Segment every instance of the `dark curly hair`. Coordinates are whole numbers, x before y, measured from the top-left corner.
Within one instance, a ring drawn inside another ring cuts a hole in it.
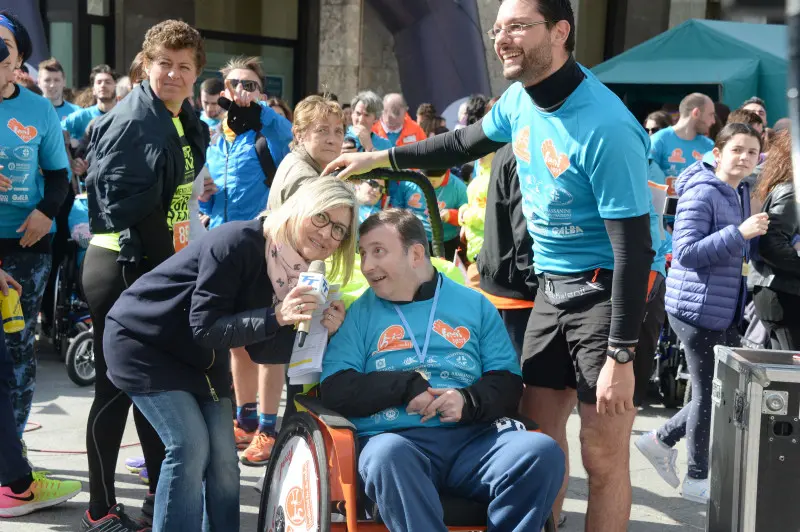
[[[166,20],[153,26],[146,32],[142,48],[142,52],[147,61],[153,62],[160,47],[172,50],[192,49],[195,53],[196,72],[201,72],[206,64],[206,56],[202,37],[197,30],[185,22],[176,20]]]

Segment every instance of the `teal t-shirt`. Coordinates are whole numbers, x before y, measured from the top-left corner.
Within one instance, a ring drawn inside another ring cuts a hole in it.
[[[392,207],[407,209],[414,213],[424,226],[428,240],[432,242],[432,235],[428,207],[422,189],[412,182],[402,181],[393,187],[389,202]],[[435,190],[438,203],[438,209],[453,209],[457,210],[468,201],[467,186],[457,177],[449,173],[440,186]],[[445,221],[443,225],[443,240],[448,241],[458,237],[460,232],[460,226]],[[450,221],[457,221],[457,216]]]
[[[433,299],[399,305],[410,330],[406,328],[392,303],[377,297],[372,289],[368,289],[349,309],[343,325],[331,339],[323,360],[322,381],[343,370],[353,370],[363,373],[390,371],[421,371],[434,388],[463,388],[476,382],[487,371],[508,371],[520,376],[519,362],[498,312],[482,294],[440,276],[441,281],[440,290],[430,335],[430,344],[424,360],[420,360],[410,340],[412,333],[422,351],[428,328]],[[431,427],[444,425],[437,416],[422,425],[420,415],[406,414],[406,405],[394,405],[368,417],[350,418],[361,436],[424,426]]]
[[[381,211],[380,201],[374,205],[360,204],[359,209],[359,223],[362,223],[371,215]]]
[[[60,106],[54,106],[59,119],[62,122],[71,114],[83,109],[81,107],[64,100]]]
[[[1,172],[12,181],[12,188],[6,192],[0,192],[0,238],[20,239],[23,234],[15,232],[43,198],[44,186],[43,170],[58,170],[68,168],[68,160],[59,119],[50,101],[20,86],[18,95],[0,102],[0,155],[0,165],[4,166]],[[56,231],[54,223],[50,232]]]
[[[103,114],[95,104],[93,106],[76,111],[69,115],[63,120],[62,125],[63,129],[67,131],[72,139],[79,140],[83,137],[91,120]]]
[[[371,134],[371,140],[375,151],[380,151],[392,148],[394,145],[391,141],[379,136],[373,132]],[[362,151],[362,146],[360,141],[354,131],[353,126],[349,126],[347,129],[346,135],[354,138],[357,151]]]
[[[677,136],[673,127],[668,127],[655,133],[651,138],[650,158],[661,168],[665,175],[665,181],[659,184],[666,184],[670,187],[668,193],[670,197],[675,197],[674,184],[675,179],[689,166],[697,161],[702,160],[704,154],[713,148],[714,142],[707,137],[699,135],[689,142]]]
[[[621,101],[592,74],[584,69],[586,77],[557,111],[548,113],[536,107],[521,83],[512,84],[482,121],[483,130],[490,139],[500,142],[512,142],[517,161],[523,209],[532,238],[536,273],[571,274],[602,268],[614,269],[614,258],[612,248],[603,220],[637,217],[650,212],[651,196],[647,185],[649,140],[645,132]]]
[[[221,120],[217,118],[209,118],[204,112],[200,114],[200,119],[208,125],[210,130],[213,132],[221,122]]]

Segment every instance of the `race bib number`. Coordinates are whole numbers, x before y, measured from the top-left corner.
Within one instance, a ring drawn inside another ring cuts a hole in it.
[[[677,197],[677,194],[675,189],[674,186],[677,180],[677,178],[673,177],[667,177],[666,180],[666,184],[668,185],[667,196],[670,197]]]
[[[190,224],[189,220],[174,223],[173,228],[173,243],[175,252],[178,252],[185,248],[189,243],[189,238]]]

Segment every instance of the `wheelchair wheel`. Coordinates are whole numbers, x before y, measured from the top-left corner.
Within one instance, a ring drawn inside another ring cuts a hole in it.
[[[88,386],[94,384],[96,375],[93,348],[94,339],[93,330],[89,330],[81,333],[74,338],[66,354],[65,364],[68,376],[74,383],[80,386]]]
[[[262,532],[318,531],[328,532],[330,528],[331,511],[330,506],[330,491],[325,444],[316,421],[310,414],[304,412],[292,416],[281,430],[272,452],[262,487],[257,531]]]
[[[69,340],[65,325],[66,321],[67,304],[66,267],[66,262],[63,262],[58,266],[53,289],[53,304],[51,330],[50,338],[55,351],[59,359],[64,361],[69,345]]]

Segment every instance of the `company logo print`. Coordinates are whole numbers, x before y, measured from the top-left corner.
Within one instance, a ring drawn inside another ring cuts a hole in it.
[[[530,126],[525,126],[519,133],[513,143],[513,151],[517,158],[527,163],[530,163],[531,157],[529,148],[530,134]]]
[[[687,162],[683,155],[683,150],[679,148],[675,148],[669,157],[667,162],[674,163],[682,163],[680,164]]]
[[[385,329],[379,338],[377,348],[378,352],[390,351],[394,351],[413,348],[411,340],[404,340],[405,334],[405,329],[400,325],[391,325]]]
[[[27,143],[38,135],[38,130],[33,126],[25,126],[15,118],[11,118],[7,124],[8,128],[18,136],[23,142]]]
[[[545,164],[554,178],[558,178],[562,174],[570,167],[569,157],[564,153],[559,153],[552,139],[546,139],[541,146],[541,150]]]
[[[462,352],[456,352],[452,354],[447,356],[447,361],[452,365],[467,371],[471,371],[477,367],[477,364],[472,356],[466,353]]]
[[[468,329],[464,326],[452,327],[441,320],[436,320],[433,325],[433,331],[441,336],[450,343],[459,349],[461,349],[469,340],[471,335]]]

